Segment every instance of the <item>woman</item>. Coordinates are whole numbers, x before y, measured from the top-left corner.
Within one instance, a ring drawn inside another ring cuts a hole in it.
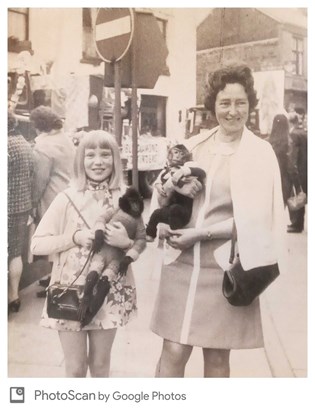
[[[291,180],[297,193],[302,189],[305,194],[307,194],[307,131],[304,126],[304,109],[296,109],[296,113],[291,114],[289,118],[289,140],[288,163],[288,169]],[[287,233],[300,233],[304,230],[305,210],[305,206],[295,211],[289,211],[291,224],[287,228]]]
[[[272,129],[268,141],[272,146],[275,152],[279,165],[281,177],[283,197],[284,206],[286,206],[287,200],[290,196],[291,193],[292,183],[289,173],[288,164],[289,138],[289,122],[287,116],[283,114],[277,114],[273,120]]]
[[[44,106],[40,106],[31,111],[30,119],[37,133],[34,148],[34,154],[36,161],[35,177],[36,197],[38,201],[37,214],[38,221],[42,218],[44,214],[57,194],[68,187],[72,173],[75,151],[75,147],[70,138],[63,132],[63,121],[51,108]]]
[[[36,206],[36,224],[40,221],[57,194],[68,187],[72,174],[75,151],[75,147],[73,143],[63,130],[63,120],[49,107],[43,106],[39,106],[31,112],[30,119],[36,131],[37,135],[34,146],[35,170],[34,186],[35,190],[34,194]],[[49,283],[49,277],[39,281],[40,285],[46,287]],[[45,289],[37,293],[38,298],[42,298],[46,296]],[[42,256],[41,259],[48,258]]]
[[[13,114],[9,112],[8,115],[8,312],[18,312],[20,308],[19,290],[19,286],[23,268],[22,251],[27,232],[27,225],[29,217],[32,211],[32,183],[34,168],[34,160],[31,145],[16,130],[17,122]]]
[[[85,263],[94,238],[94,232],[87,228],[82,219],[66,197],[65,192],[70,197],[82,215],[89,227],[93,227],[96,220],[106,205],[110,207],[117,206],[122,186],[122,171],[118,145],[113,137],[109,133],[102,131],[91,131],[81,140],[76,153],[74,168],[74,184],[56,197],[40,222],[32,240],[31,249],[34,254],[55,254],[51,279],[51,284],[55,283],[70,284]],[[126,276],[119,279],[118,274],[111,284],[111,288],[102,306],[90,323],[82,329],[78,321],[60,320],[47,317],[46,304],[42,316],[41,325],[58,331],[65,358],[66,376],[71,377],[85,377],[89,368],[91,377],[105,377],[109,376],[111,348],[115,337],[117,328],[126,324],[133,318],[136,312],[136,294],[133,276],[129,269]],[[107,244],[126,250],[133,246],[133,241],[129,238],[125,229],[119,222],[114,225],[106,225],[105,238]],[[88,272],[89,264],[76,283],[84,284],[84,279]]]
[[[283,207],[279,169],[275,155],[270,145],[253,134],[245,126],[250,112],[254,109],[257,102],[251,71],[245,65],[218,70],[209,77],[205,106],[216,116],[219,126],[188,140],[194,159],[207,173],[205,188],[201,192],[194,182],[191,186],[191,196],[195,197],[192,218],[186,229],[169,230],[169,245],[181,252],[175,261],[162,268],[160,284],[151,324],[152,330],[163,338],[163,348],[156,370],[156,377],[183,377],[193,346],[198,346],[203,349],[205,377],[230,377],[230,349],[258,348],[263,346],[263,339],[259,298],[247,307],[232,307],[224,298],[222,292],[223,271],[216,261],[228,263],[230,248],[227,241],[231,236],[233,221],[236,225],[238,237],[238,249],[244,270],[277,262],[277,248],[274,242],[277,234],[284,231]],[[171,180],[168,184],[168,191],[172,185]]]

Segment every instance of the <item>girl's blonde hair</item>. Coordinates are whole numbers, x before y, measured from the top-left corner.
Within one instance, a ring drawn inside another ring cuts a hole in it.
[[[109,189],[119,189],[122,185],[123,181],[121,160],[120,156],[119,147],[114,137],[108,132],[101,130],[94,130],[87,133],[82,139],[78,145],[74,162],[74,183],[78,190],[85,190],[87,186],[87,179],[84,166],[85,149],[94,149],[98,148],[105,149],[110,149],[113,157],[113,170],[109,182]]]

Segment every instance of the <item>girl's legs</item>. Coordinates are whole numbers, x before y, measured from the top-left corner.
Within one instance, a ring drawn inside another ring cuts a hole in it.
[[[230,377],[230,363],[229,365],[230,350],[219,349],[215,349],[203,348],[204,364],[204,377]]]
[[[185,369],[186,364],[191,354],[192,350],[192,346],[177,343],[164,339],[163,344],[162,352],[156,370],[156,377],[184,377]]]
[[[108,377],[110,369],[111,349],[116,333],[117,329],[109,329],[105,330],[88,330],[89,342],[89,351],[88,360],[91,377]]]
[[[63,350],[65,358],[66,377],[86,377],[88,365],[87,352],[87,331],[59,331],[59,336],[60,340]]]

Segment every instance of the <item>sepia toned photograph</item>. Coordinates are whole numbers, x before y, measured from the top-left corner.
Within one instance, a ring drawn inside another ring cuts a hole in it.
[[[7,7],[8,31],[7,68],[7,280],[8,378],[308,378],[307,282],[308,208],[308,8],[191,7],[163,8],[99,8]]]

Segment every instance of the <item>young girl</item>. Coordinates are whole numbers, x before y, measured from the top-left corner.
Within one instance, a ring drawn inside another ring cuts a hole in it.
[[[55,199],[40,222],[32,240],[31,247],[32,253],[36,255],[55,254],[51,279],[51,283],[71,284],[85,263],[94,239],[94,233],[91,229],[106,204],[110,207],[118,207],[118,200],[121,194],[122,182],[122,171],[118,145],[113,137],[105,131],[90,131],[81,141],[77,150],[74,166],[74,180],[72,186],[59,194]],[[89,324],[81,330],[79,321],[64,320],[48,318],[47,314],[46,303],[42,315],[41,325],[58,331],[65,358],[66,377],[85,377],[89,368],[91,377],[108,377],[110,368],[110,355],[117,328],[124,325],[130,321],[136,313],[136,291],[132,273],[129,269],[126,276],[114,278],[111,283],[111,288],[102,306]],[[129,238],[125,229],[120,222],[106,226],[105,235],[106,244],[126,250],[133,246],[133,241]],[[88,264],[86,269],[74,284],[84,284],[85,277],[88,272]],[[66,194],[70,197],[84,219],[79,216]]]

